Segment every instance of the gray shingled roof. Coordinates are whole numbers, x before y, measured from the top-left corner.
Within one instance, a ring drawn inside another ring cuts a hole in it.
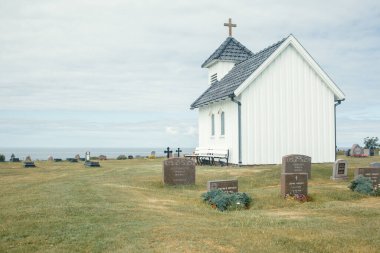
[[[191,106],[192,109],[196,108],[214,101],[225,99],[233,95],[235,90],[268,58],[286,39],[286,37],[280,41],[274,44],[255,54],[246,60],[240,63],[235,65],[221,80],[216,82],[207,89],[199,98],[195,100]]]
[[[219,60],[234,61],[235,63],[239,63],[246,60],[247,59],[254,54],[235,39],[232,37],[228,37],[219,47],[202,65],[202,67],[204,67],[208,64],[214,60]]]

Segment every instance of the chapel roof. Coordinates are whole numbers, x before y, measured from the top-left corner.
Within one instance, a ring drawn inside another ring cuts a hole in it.
[[[191,104],[191,109],[196,108],[214,101],[226,99],[227,98],[233,96],[235,90],[250,76],[255,72],[266,59],[270,57],[270,55],[287,39],[285,38],[280,41],[262,50],[255,54],[253,54],[248,58],[238,63],[219,81],[217,81],[213,84],[197,99]],[[206,64],[207,62],[223,45],[230,38],[237,42],[236,40],[231,37],[229,37],[210,57],[202,66]]]
[[[201,67],[205,67],[212,62],[216,60],[232,61],[236,63],[239,63],[247,59],[251,56],[253,55],[253,53],[243,45],[235,39],[232,37],[228,37],[215,51],[201,66]]]

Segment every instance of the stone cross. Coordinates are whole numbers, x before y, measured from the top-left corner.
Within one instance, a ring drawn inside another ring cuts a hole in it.
[[[167,154],[167,158],[169,158],[171,153],[174,151],[171,151],[169,147],[167,147],[167,149],[163,152]]]
[[[183,151],[179,148],[177,148],[176,153],[177,151],[177,156],[180,157],[180,153]]]
[[[236,24],[232,24],[232,21],[230,17],[229,19],[229,23],[224,23],[224,26],[228,26],[229,28],[229,37],[232,37],[232,27],[237,27],[237,25]]]

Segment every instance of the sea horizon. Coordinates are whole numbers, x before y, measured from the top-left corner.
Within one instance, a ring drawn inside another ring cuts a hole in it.
[[[29,156],[30,156],[32,160],[47,160],[51,156],[54,158],[62,158],[60,159],[72,158],[78,155],[81,157],[85,157],[85,152],[90,152],[90,155],[93,156],[105,155],[109,159],[116,159],[120,155],[124,155],[128,156],[131,155],[135,157],[138,156],[144,157],[150,155],[153,150],[157,156],[165,156],[166,147],[124,147],[105,147],[107,148],[101,147],[0,147],[0,154],[6,155],[5,156],[6,161],[8,161],[13,153],[16,157],[22,160]],[[181,155],[187,154],[191,154],[195,148],[183,147],[185,148],[180,147],[181,151],[182,149]],[[179,147],[169,147],[175,154],[175,150]]]

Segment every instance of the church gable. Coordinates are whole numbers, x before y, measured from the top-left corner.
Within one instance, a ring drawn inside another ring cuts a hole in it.
[[[272,55],[266,59],[264,63],[257,68],[250,76],[235,89],[234,94],[235,96],[239,96],[263,71],[269,66],[271,65],[273,61],[277,59],[277,57],[281,54],[291,45],[294,49],[300,56],[315,72],[333,93],[335,100],[345,100],[345,95],[339,88],[332,80],[322,69],[314,59],[310,55],[304,48],[296,39],[293,35],[290,35]]]

